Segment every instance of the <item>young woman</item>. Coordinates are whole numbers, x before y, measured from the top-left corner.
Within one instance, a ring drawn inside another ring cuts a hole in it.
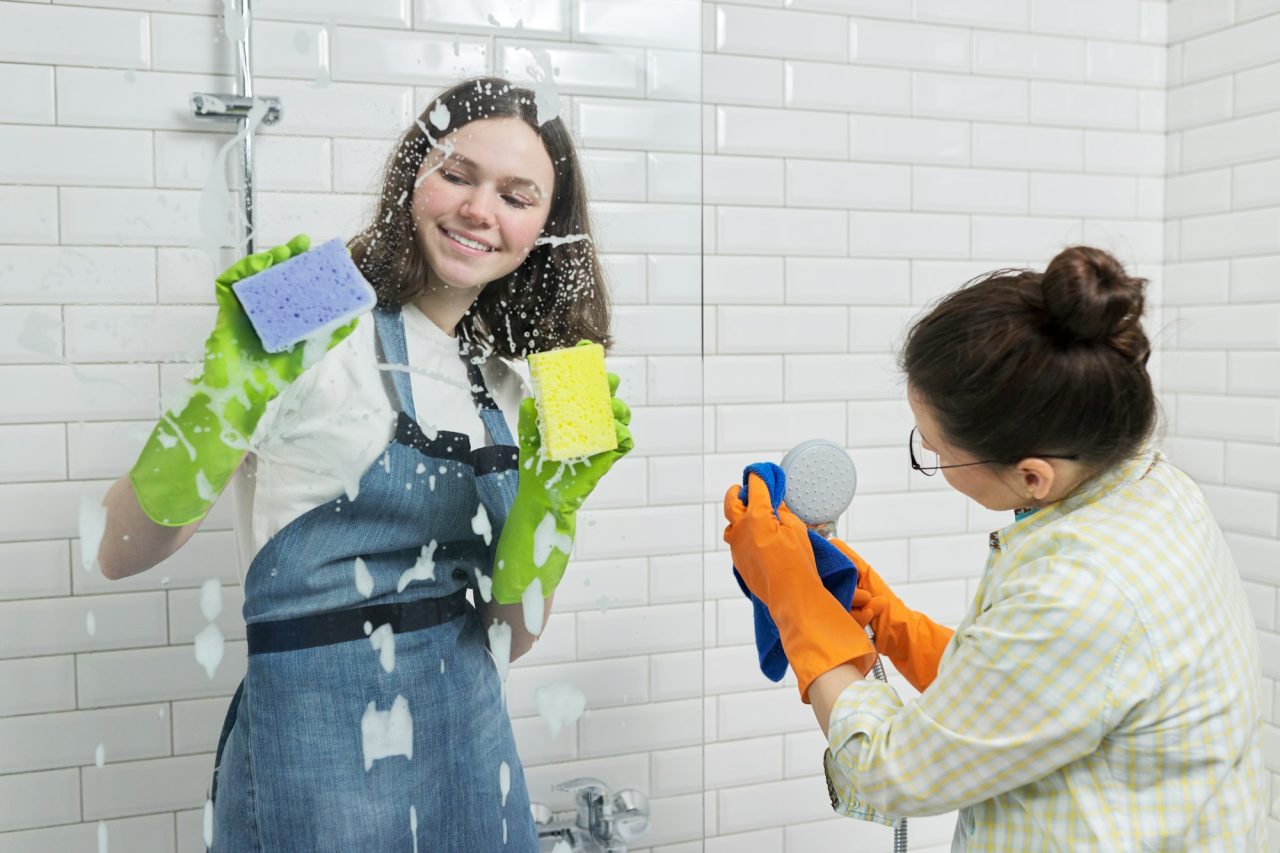
[[[999,270],[946,297],[911,329],[902,357],[913,414],[910,463],[924,475],[940,471],[952,487],[991,510],[1015,510],[1014,523],[990,535],[990,555],[973,602],[954,633],[904,606],[883,581],[843,543],[860,572],[852,619],[818,584],[802,523],[784,507],[775,517],[760,483],[744,508],[734,486],[726,497],[727,539],[747,584],[772,610],[805,695],[830,741],[825,763],[833,805],[839,813],[862,817],[927,815],[960,809],[953,850],[996,851],[1262,850],[1266,847],[1259,660],[1253,621],[1223,536],[1196,485],[1149,444],[1157,409],[1146,364],[1151,349],[1141,326],[1144,280],[1129,277],[1113,257],[1097,249],[1076,246],[1059,253],[1044,272]],[[879,648],[923,694],[905,706],[890,687],[863,677],[873,651],[859,627],[870,623]]]
[[[538,850],[525,784],[501,695],[500,670],[530,647],[540,629],[568,557],[577,509],[609,467],[631,448],[626,405],[613,400],[619,448],[564,467],[541,459],[535,410],[509,360],[586,340],[608,343],[609,307],[590,233],[583,182],[572,142],[559,118],[539,124],[533,92],[487,77],[462,83],[441,94],[398,142],[388,163],[376,214],[350,245],[353,259],[380,295],[377,310],[322,340],[276,355],[264,353],[229,287],[233,282],[306,250],[306,237],[239,262],[218,279],[219,317],[206,349],[205,369],[184,408],[165,414],[132,470],[111,488],[99,562],[109,578],[132,575],[162,560],[189,539],[221,489],[231,481],[242,566],[249,655],[247,676],[231,702],[219,744],[212,791],[213,851],[332,850]],[[535,532],[550,519],[556,547],[533,558]],[[478,614],[465,595],[473,587]]]

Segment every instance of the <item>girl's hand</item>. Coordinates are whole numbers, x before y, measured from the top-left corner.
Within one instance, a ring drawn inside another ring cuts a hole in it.
[[[536,580],[542,598],[551,595],[563,576],[576,533],[576,515],[583,502],[617,461],[633,449],[634,444],[629,428],[631,413],[626,403],[613,395],[612,405],[618,447],[577,461],[553,462],[542,458],[535,403],[531,397],[522,401],[518,423],[519,443],[519,479],[516,496],[500,535],[495,555],[492,595],[500,604],[519,603]],[[610,393],[615,396],[620,377],[608,373]]]
[[[232,284],[306,251],[311,243],[307,235],[298,235],[287,244],[242,258],[219,276],[214,286],[219,309],[215,326],[206,341],[202,375],[192,380],[189,396],[180,406],[162,415],[129,474],[139,506],[152,521],[163,526],[180,527],[203,518],[247,453],[249,440],[270,403],[316,359],[354,331],[357,319],[334,332],[321,350],[303,342],[282,353],[266,353],[232,289]]]
[[[520,451],[519,477],[521,487],[538,488],[544,492],[547,505],[559,512],[575,512],[615,463],[633,449],[634,443],[629,428],[631,413],[629,406],[615,395],[621,379],[615,374],[609,372],[608,378],[617,444],[617,450],[606,451],[578,460],[555,462],[544,459],[541,454],[541,436],[538,429],[536,404],[532,397],[521,402],[518,424]]]

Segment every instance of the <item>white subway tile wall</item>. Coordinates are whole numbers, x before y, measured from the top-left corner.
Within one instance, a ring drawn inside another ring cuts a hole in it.
[[[1280,5],[1273,2],[1230,2],[1226,0],[1177,0],[1169,5],[1169,130],[1165,262],[1163,375],[1169,455],[1202,483],[1206,498],[1224,529],[1250,598],[1262,648],[1267,743],[1280,743],[1280,673],[1273,664],[1280,651],[1280,572],[1280,379],[1280,177]],[[1280,789],[1280,753],[1270,747],[1265,751],[1272,805],[1270,830],[1273,846],[1280,835],[1280,806],[1273,795]]]
[[[552,59],[564,114],[580,140],[616,306],[617,369],[635,413],[640,446],[584,513],[579,551],[542,642],[510,674],[508,697],[535,797],[560,810],[573,803],[554,783],[587,774],[652,795],[654,852],[889,849],[884,828],[829,817],[821,774],[822,740],[790,677],[774,688],[758,673],[749,620],[720,541],[719,499],[749,461],[776,459],[801,438],[828,437],[845,444],[860,467],[859,493],[840,530],[912,604],[954,623],[972,591],[996,517],[910,472],[902,445],[912,424],[893,349],[918,311],[976,274],[1005,265],[1042,265],[1067,242],[1099,241],[1150,277],[1168,453],[1204,485],[1248,583],[1266,659],[1270,741],[1280,738],[1280,574],[1280,96],[1280,6],[1272,0],[739,0],[519,0],[495,4],[391,0],[361,4],[275,0],[256,11],[258,91],[283,97],[287,118],[261,135],[259,178],[265,242],[299,231],[349,236],[361,220],[391,141],[439,86],[461,74],[494,71],[526,79],[537,47]],[[0,852],[89,848],[103,818],[113,847],[141,851],[200,851],[201,814],[217,723],[246,662],[227,515],[221,507],[185,549],[148,573],[115,584],[81,568],[77,506],[123,470],[193,358],[212,311],[206,285],[217,264],[188,247],[199,237],[198,199],[225,134],[191,120],[185,102],[192,91],[230,91],[230,63],[215,1],[0,3],[0,147],[16,153],[0,171],[0,397],[0,686]],[[227,656],[212,682],[192,659],[201,582],[222,582]],[[576,682],[589,698],[586,716],[554,742],[538,717],[532,691],[552,682]],[[954,818],[913,821],[912,851],[943,850]],[[1280,758],[1270,754],[1271,790],[1280,790]]]
[[[707,807],[708,850],[890,849],[888,833],[858,822],[822,820],[821,739],[795,703],[793,683],[763,689],[736,587],[719,576],[727,561],[716,504],[747,462],[777,458],[800,438],[827,437],[844,443],[860,468],[859,492],[839,528],[913,604],[945,621],[958,620],[984,564],[987,531],[1008,521],[909,471],[902,446],[912,423],[893,352],[913,317],[935,299],[985,270],[1044,263],[1066,244],[1102,245],[1151,281],[1148,328],[1160,351],[1151,365],[1165,408],[1165,447],[1206,489],[1232,538],[1269,649],[1280,655],[1277,619],[1280,435],[1280,115],[1280,6],[1271,0],[993,0],[963,4],[928,0],[740,0],[709,3],[704,100],[716,115],[704,170],[715,240],[703,245],[709,335],[704,341],[704,392],[711,428],[704,468],[710,525],[705,594],[719,601],[708,621],[706,785],[718,795]],[[827,24],[799,49],[793,23],[800,11],[847,18],[848,62],[830,58],[840,34]],[[953,817],[916,821],[911,850],[946,849]]]

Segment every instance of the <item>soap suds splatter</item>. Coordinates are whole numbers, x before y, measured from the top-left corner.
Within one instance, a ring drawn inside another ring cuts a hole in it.
[[[547,235],[541,236],[535,239],[534,246],[548,245],[554,247],[582,241],[586,241],[591,242],[592,237],[588,234],[572,234],[563,236]]]
[[[534,565],[540,568],[546,564],[550,557],[553,549],[561,551],[567,555],[571,553],[573,545],[572,537],[558,532],[556,528],[556,518],[551,512],[547,512],[535,530],[533,542],[533,559]]]
[[[215,578],[205,580],[202,584],[200,594],[200,607],[202,614],[206,620],[211,622],[217,619],[222,610],[222,588],[219,581]]]
[[[492,600],[492,588],[493,582],[492,577],[485,575],[478,567],[474,571],[476,579],[476,590],[485,604]]]
[[[540,126],[558,117],[561,110],[561,105],[558,88],[555,82],[555,73],[549,52],[545,48],[524,47],[534,60],[534,64],[526,66],[526,70],[532,80],[535,97],[537,122]]]
[[[379,370],[389,372],[401,372],[425,376],[462,390],[470,390],[470,384],[459,380],[452,375],[424,367],[395,363],[380,362],[376,365]],[[435,440],[438,435],[438,428],[427,422],[419,420],[419,425],[428,439]]]
[[[402,573],[397,584],[397,592],[403,592],[408,585],[415,580],[432,580],[435,576],[435,569],[433,555],[439,544],[433,538],[422,550],[414,566]]]
[[[444,131],[448,128],[450,119],[450,112],[447,106],[438,100],[428,115],[428,119],[437,130]]]
[[[204,668],[209,679],[213,679],[224,653],[224,637],[216,624],[211,623],[196,635],[194,642],[195,659]]]
[[[329,46],[333,39],[335,24],[335,19],[331,15],[317,35],[316,48],[318,63],[317,77],[307,85],[312,88],[325,88],[331,83],[330,52]]]
[[[586,709],[586,697],[575,685],[564,683],[554,683],[535,688],[535,701],[539,715],[548,725],[552,738],[556,738],[561,730],[577,721]]]
[[[361,720],[361,729],[365,772],[371,769],[374,761],[395,756],[413,757],[413,724],[407,700],[398,694],[388,711],[377,711],[376,702],[370,701]]]
[[[369,639],[374,650],[379,652],[380,663],[385,672],[390,673],[395,667],[395,638],[391,624],[383,624],[369,634]]]
[[[522,605],[525,627],[528,632],[536,636],[540,635],[542,630],[545,608],[541,579],[535,576],[522,594]]]
[[[354,568],[355,584],[358,592],[366,599],[371,596],[374,588],[374,580],[366,565],[365,561],[360,557],[356,557],[354,561]]]
[[[214,503],[217,499],[219,495],[216,489],[214,489],[203,469],[197,469],[195,473],[195,486],[198,497],[202,500],[210,504]]]
[[[208,798],[204,806],[203,819],[203,839],[206,847],[211,847],[213,839],[213,819],[214,815],[213,804]]]
[[[83,492],[80,497],[79,516],[79,529],[82,565],[86,572],[92,572],[98,569],[98,552],[105,529],[107,513],[100,500]]]
[[[492,528],[491,523],[484,505],[482,503],[477,505],[477,511],[471,522],[472,531],[483,537],[486,546],[490,545],[492,541]]]
[[[510,667],[512,634],[510,624],[496,620],[488,627],[489,649],[501,681],[505,683],[506,678]]]

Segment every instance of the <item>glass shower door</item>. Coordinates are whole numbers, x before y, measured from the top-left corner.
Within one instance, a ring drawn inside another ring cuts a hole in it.
[[[161,10],[146,3],[24,10],[21,22],[44,42],[66,19],[103,35],[99,51],[31,52],[15,57],[31,81],[57,81],[58,107],[23,119],[71,146],[76,132],[101,153],[91,167],[30,175],[0,192],[35,212],[24,230],[9,229],[0,270],[6,301],[20,305],[20,351],[0,365],[10,402],[0,427],[50,461],[21,467],[0,551],[16,568],[0,589],[0,849],[203,850],[208,836],[208,783],[223,716],[248,664],[231,501],[220,500],[190,542],[151,570],[117,581],[106,580],[92,563],[102,532],[99,504],[111,483],[129,468],[162,410],[183,397],[214,319],[212,277],[242,254],[244,185],[235,135],[245,120],[213,122],[192,115],[191,95],[246,94],[237,81],[236,47],[250,34],[254,97],[276,99],[278,118],[259,101],[202,105],[205,111],[246,109],[254,146],[254,240],[259,250],[308,232],[315,242],[354,236],[375,210],[382,168],[399,136],[447,85],[477,75],[503,75],[537,93],[539,114],[559,115],[576,139],[613,311],[609,368],[622,378],[618,394],[632,407],[636,449],[610,472],[579,514],[576,549],[539,642],[508,673],[504,697],[547,842],[614,843],[616,849],[700,850],[703,833],[703,693],[705,504],[703,498],[701,4],[695,0],[381,0],[370,3],[259,1],[247,26],[229,4],[192,0]],[[592,811],[606,818],[571,836],[557,831]]]

